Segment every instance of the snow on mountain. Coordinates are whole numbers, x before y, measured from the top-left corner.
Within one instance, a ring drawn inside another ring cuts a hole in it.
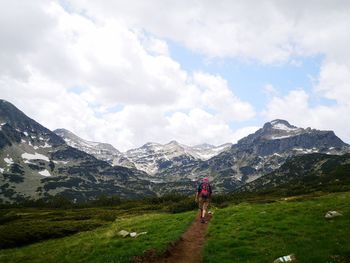
[[[106,161],[111,164],[115,166],[116,165],[128,167],[134,167],[134,165],[119,151],[110,144],[97,142],[88,141],[81,138],[76,135],[68,130],[64,129],[56,129],[54,132],[62,138],[63,138],[66,143],[70,146],[74,148],[78,149],[92,155],[100,160]]]
[[[70,146],[78,149],[94,156],[98,159],[106,161],[113,165],[137,168],[139,170],[144,171],[149,174],[153,175],[162,170],[174,166],[180,166],[189,162],[199,160],[207,160],[216,155],[230,148],[231,144],[226,144],[218,146],[214,146],[209,144],[205,144],[197,145],[192,147],[181,144],[176,141],[172,141],[166,144],[151,142],[145,144],[139,148],[131,149],[123,153],[119,151],[109,144],[89,141],[83,139],[65,129],[58,129],[53,131],[67,142],[66,143]]]
[[[106,154],[117,155],[121,153],[111,145],[110,144],[94,142],[85,140],[79,137],[73,133],[65,129],[57,129],[53,131],[61,137],[62,137],[67,144],[72,147],[80,149],[90,154],[101,154],[99,155]]]
[[[112,166],[106,162],[99,160],[93,156],[68,145],[62,138],[26,115],[9,102],[0,99],[0,122],[1,126],[0,135],[0,202],[4,203],[21,202],[28,200],[46,199],[58,194],[68,198],[80,201],[94,200],[101,195],[116,195],[126,198],[134,198],[155,195],[149,177],[146,173],[137,170],[119,166]],[[86,147],[97,147],[97,152],[115,151],[108,145],[96,143],[88,143],[81,141],[75,145],[80,143]]]
[[[142,147],[134,149],[129,150],[125,153],[126,157],[134,163],[137,169],[142,170],[150,174],[155,174],[158,170],[163,168],[169,164],[174,160],[182,156],[188,156],[188,155],[184,147],[174,140],[169,143],[164,145],[157,143],[145,143]],[[194,157],[190,155],[189,156],[194,159]]]
[[[39,171],[38,173],[43,176],[48,177],[52,176],[48,170],[46,169],[42,171]]]
[[[49,162],[49,158],[46,156],[42,154],[37,153],[35,152],[34,154],[24,153],[20,156],[24,159],[27,160],[43,160]]]
[[[7,164],[8,166],[13,164],[14,163],[12,158],[6,158],[8,157],[4,158],[4,160]]]
[[[204,161],[209,159],[230,148],[232,145],[231,143],[227,143],[219,146],[216,146],[208,144],[203,144],[190,147],[187,146],[187,152],[191,154],[191,155]]]
[[[215,146],[207,144],[198,145],[192,147],[181,144],[175,141],[172,141],[166,144],[152,143],[147,143],[139,148],[129,150],[125,153],[126,157],[134,163],[137,169],[142,170],[153,175],[164,169],[181,166],[187,164],[192,161],[201,160],[207,160],[216,155],[229,148],[232,144],[226,144],[219,146]]]

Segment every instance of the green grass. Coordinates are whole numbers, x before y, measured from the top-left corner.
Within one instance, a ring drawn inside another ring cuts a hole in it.
[[[299,263],[320,262],[348,262],[350,258],[350,241],[349,237],[350,229],[350,192],[345,193],[335,193],[320,197],[307,198],[298,198],[293,201],[281,201],[264,204],[243,203],[225,208],[216,210],[214,217],[208,229],[207,240],[204,251],[204,262],[210,263],[215,262],[257,262],[261,263],[271,262],[278,257],[294,253]],[[340,211],[344,216],[329,220],[324,219],[325,213],[330,210]]]
[[[64,237],[70,235],[83,231],[91,230],[104,225],[109,224],[117,218],[128,215],[137,214],[138,210],[133,211],[121,209],[117,207],[113,208],[96,208],[74,209],[48,209],[22,208],[4,209],[0,210],[0,248],[8,248],[21,246],[52,238]]]
[[[149,214],[118,219],[110,225],[99,228],[92,231],[83,232],[64,238],[49,240],[42,242],[19,248],[0,250],[0,262],[130,262],[131,256],[142,255],[145,250],[154,249],[159,253],[164,252],[170,243],[178,240],[181,235],[193,220],[195,212],[191,211],[186,213],[172,214],[161,213],[157,214]],[[123,229],[129,231],[143,232],[144,231],[149,232],[145,235],[142,235],[136,238],[123,238],[118,236],[117,232]]]
[[[165,212],[178,213],[192,210],[196,207],[192,198],[185,198],[181,196],[170,196],[169,198],[165,197],[136,201],[125,201],[116,206],[100,207],[72,207],[68,209],[43,207],[39,208],[24,208],[16,207],[0,209],[0,249],[17,247],[34,243],[48,239],[63,237],[84,231],[92,230],[98,227],[108,224],[118,218],[133,216],[148,213],[158,213]],[[106,199],[103,201],[110,201]]]

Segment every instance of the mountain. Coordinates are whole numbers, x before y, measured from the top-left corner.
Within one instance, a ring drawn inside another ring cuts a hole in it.
[[[133,198],[143,196],[153,196],[152,186],[146,173],[138,170],[117,166],[112,166],[107,162],[99,160],[93,156],[70,146],[59,136],[27,116],[8,101],[0,100],[0,201],[5,202],[18,202],[30,199],[46,198],[58,194],[79,201],[93,199],[100,195],[118,195],[122,197]]]
[[[163,171],[171,168],[173,169],[187,165],[200,160],[206,160],[216,155],[230,147],[232,144],[227,144],[219,146],[215,146],[207,144],[198,145],[192,147],[181,144],[175,141],[172,141],[164,145],[157,143],[148,143],[139,148],[130,150],[125,153],[126,157],[133,162],[138,169],[145,171],[150,174],[154,175]]]
[[[115,165],[122,166],[130,168],[135,168],[135,165],[129,160],[119,151],[110,144],[106,143],[94,142],[85,140],[79,137],[73,133],[65,129],[57,129],[52,131],[59,136],[70,146],[79,150],[87,153],[91,155],[100,160],[105,161],[109,163],[114,166]]]
[[[175,141],[172,141],[166,144],[152,143],[147,143],[138,148],[128,150],[127,152],[122,153],[109,144],[84,140],[66,129],[58,129],[53,131],[62,138],[70,146],[92,155],[100,160],[106,161],[113,165],[117,165],[131,168],[135,168],[144,171],[150,175],[154,175],[163,171],[169,168],[181,167],[199,160],[206,160],[231,147],[232,144],[228,143],[220,146],[215,146],[208,144],[197,145],[192,147],[181,144]]]
[[[315,153],[297,156],[294,156],[288,159],[282,166],[271,173],[263,176],[245,185],[238,189],[239,192],[245,191],[254,192],[268,191],[300,193],[317,191],[318,190],[329,190],[333,188],[350,190],[350,154],[338,155],[334,155]]]
[[[289,157],[313,153],[319,153],[341,155],[350,152],[349,146],[336,136],[333,131],[322,131],[309,128],[305,129],[294,126],[283,120],[274,120],[265,124],[262,128],[242,139],[228,149],[205,161],[196,161],[181,167],[171,167],[156,174],[160,178],[175,178],[176,181],[185,180],[196,181],[199,177],[208,176],[215,187],[216,191],[223,192],[232,191],[264,175],[272,172],[280,167]]]
[[[191,147],[187,146],[186,148],[187,152],[198,159],[205,161],[211,158],[228,149],[233,145],[230,143],[226,143],[222,145],[216,146],[209,144],[205,143],[203,144],[198,145]]]
[[[350,147],[335,135],[333,131],[322,131],[314,129],[296,127],[283,120],[275,120],[265,123],[262,128],[233,144],[225,144],[217,147],[208,144],[188,146],[172,141],[166,144],[148,143],[139,148],[122,153],[109,144],[87,141],[64,129],[60,129],[53,132],[28,117],[9,102],[0,100],[0,201],[5,202],[22,201],[28,199],[48,198],[55,195],[61,195],[79,201],[93,199],[100,195],[116,195],[127,198],[135,198],[165,194],[171,192],[187,194],[193,193],[199,179],[204,176],[209,177],[215,193],[233,191],[237,189],[265,189],[264,187],[295,182],[298,173],[315,174],[323,162],[333,163],[350,153]],[[309,156],[320,156],[320,161],[308,162]],[[313,177],[312,182],[316,182],[319,177]],[[339,168],[347,171],[347,166]],[[341,165],[347,165],[345,160]],[[295,173],[288,173],[294,169]]]

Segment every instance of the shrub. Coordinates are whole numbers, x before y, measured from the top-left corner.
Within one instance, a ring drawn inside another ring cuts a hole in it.
[[[197,204],[194,202],[193,198],[186,198],[169,206],[168,210],[172,213],[179,213],[193,210],[197,208]]]

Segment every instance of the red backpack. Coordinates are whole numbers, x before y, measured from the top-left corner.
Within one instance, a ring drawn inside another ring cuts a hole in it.
[[[201,190],[201,194],[200,192],[201,197],[208,197],[210,192],[209,189],[209,183],[207,178],[204,178],[202,181]]]

